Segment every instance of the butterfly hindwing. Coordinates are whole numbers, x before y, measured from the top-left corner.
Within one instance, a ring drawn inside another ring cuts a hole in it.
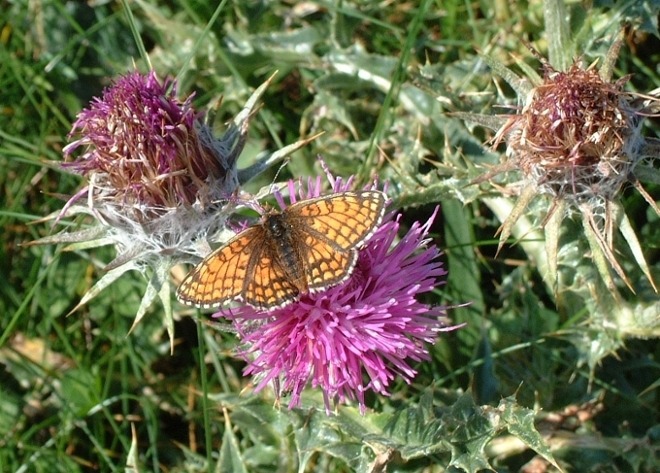
[[[241,295],[241,299],[254,307],[265,310],[269,310],[283,305],[296,299],[299,294],[299,290],[293,282],[285,270],[277,260],[272,252],[262,251],[258,256],[253,258],[249,266],[249,275]]]
[[[357,260],[357,251],[351,249],[345,250],[329,243],[325,238],[318,238],[311,233],[308,233],[301,239],[304,243],[302,248],[304,258],[306,275],[308,287],[312,292],[339,284],[348,278]]]

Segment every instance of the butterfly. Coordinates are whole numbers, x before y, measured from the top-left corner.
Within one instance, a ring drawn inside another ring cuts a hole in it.
[[[340,284],[349,278],[357,262],[359,247],[369,240],[382,221],[386,205],[386,195],[373,189],[354,192],[350,191],[299,201],[287,207],[283,211],[267,210],[260,223],[245,229],[225,244],[211,253],[188,274],[177,290],[177,297],[182,303],[207,308],[217,306],[235,299],[248,304],[259,310],[268,311],[285,306],[299,299],[301,295],[321,291]]]

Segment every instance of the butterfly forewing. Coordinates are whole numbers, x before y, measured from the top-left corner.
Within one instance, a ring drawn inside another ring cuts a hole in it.
[[[224,245],[207,256],[184,280],[179,287],[177,294],[178,299],[185,303],[203,307],[211,307],[219,305],[240,295],[243,291],[245,280],[250,279],[249,270],[249,262],[256,252],[260,252],[259,242],[263,237],[263,228],[256,226],[245,230]]]
[[[326,239],[340,248],[347,249],[357,247],[371,236],[382,220],[386,202],[385,195],[379,191],[363,191],[359,192],[346,192],[323,198],[300,202],[291,207],[291,211],[305,223],[299,227],[305,232],[314,234],[318,238]],[[299,204],[301,208],[296,208]]]

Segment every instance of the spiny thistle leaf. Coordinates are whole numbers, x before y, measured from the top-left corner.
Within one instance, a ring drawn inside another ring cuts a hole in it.
[[[549,447],[535,427],[535,418],[536,414],[533,410],[524,408],[518,405],[514,397],[510,396],[502,400],[497,409],[501,416],[501,420],[507,431],[523,442],[530,448],[539,454],[561,472],[564,471],[557,463],[554,458]]]
[[[239,441],[234,432],[228,412],[224,409],[225,417],[225,426],[220,454],[216,468],[216,471],[223,472],[247,473],[246,463],[242,455]]]

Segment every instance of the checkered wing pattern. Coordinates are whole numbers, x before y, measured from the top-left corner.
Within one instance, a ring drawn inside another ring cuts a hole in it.
[[[287,217],[290,222],[295,222],[297,228],[302,229],[309,233],[320,235],[336,247],[347,249],[355,248],[368,239],[381,223],[384,213],[386,201],[385,195],[379,191],[362,191],[360,192],[345,192],[323,197],[298,202],[286,209]]]
[[[248,278],[245,282],[245,287],[241,297],[243,301],[259,309],[268,310],[283,306],[297,299],[300,291],[291,278],[289,274],[281,265],[278,261],[275,254],[266,250],[258,256],[255,256],[250,264],[250,274]]]
[[[342,283],[349,277],[357,261],[358,254],[356,250],[360,245],[368,240],[381,223],[385,211],[386,199],[384,193],[377,191],[362,191],[360,192],[345,192],[325,197],[299,202],[287,208],[287,219],[297,231],[306,268],[308,286],[311,291],[318,291]]]
[[[261,256],[261,249],[259,242],[263,240],[265,231],[259,226],[254,226],[243,231],[224,245],[211,253],[191,272],[186,277],[177,290],[177,297],[180,301],[190,305],[207,308],[217,306],[242,295],[246,280],[250,279],[250,260]]]
[[[298,299],[301,293],[320,291],[339,284],[349,277],[357,261],[359,246],[368,240],[380,224],[385,211],[386,199],[384,193],[377,191],[356,192],[343,192],[328,196],[300,201],[286,208],[280,218],[287,246],[286,251],[282,249],[282,245],[263,224],[248,228],[208,256],[184,279],[177,292],[177,296],[182,302],[201,307],[213,307],[237,298],[259,309],[268,310],[283,306]],[[295,255],[293,262],[290,255]]]

